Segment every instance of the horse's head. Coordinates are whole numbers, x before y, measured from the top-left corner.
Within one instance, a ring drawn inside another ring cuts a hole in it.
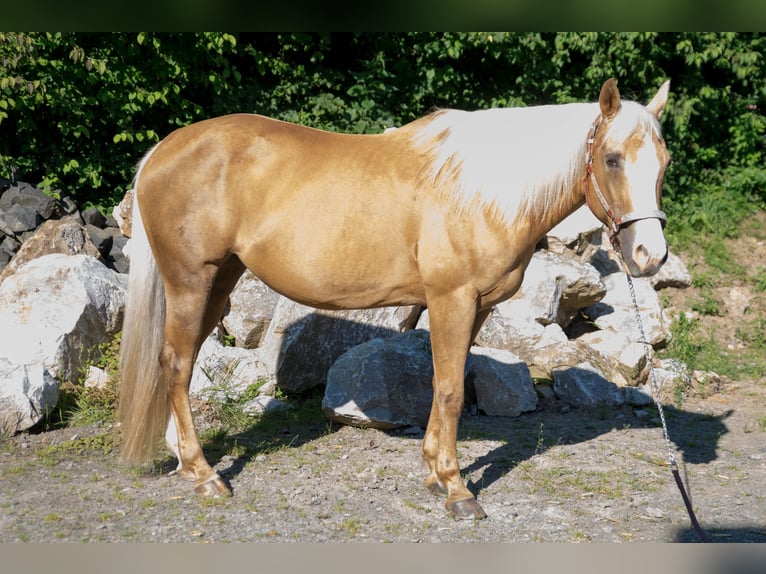
[[[611,78],[603,84],[599,99],[600,113],[592,125],[587,144],[587,173],[585,183],[585,196],[590,209],[609,229],[613,244],[619,250],[632,276],[651,276],[659,270],[667,258],[667,245],[662,231],[667,217],[660,209],[660,200],[665,171],[669,162],[669,155],[662,137],[658,121],[667,101],[669,82],[665,82],[648,105],[644,106],[631,102],[622,102],[615,81]]]

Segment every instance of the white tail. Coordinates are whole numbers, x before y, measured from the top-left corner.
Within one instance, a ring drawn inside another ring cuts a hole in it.
[[[166,386],[161,373],[159,358],[164,336],[165,312],[165,296],[164,287],[143,224],[138,203],[139,176],[145,157],[135,178],[132,229],[129,255],[130,263],[127,300],[122,333],[120,356],[120,394],[118,417],[121,422],[124,443],[122,455],[123,462],[140,463],[145,462],[151,457],[166,429],[169,415]]]

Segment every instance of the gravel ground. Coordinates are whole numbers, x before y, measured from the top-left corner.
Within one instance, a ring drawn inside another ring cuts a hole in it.
[[[464,477],[489,516],[486,520],[461,522],[448,517],[441,498],[430,495],[423,485],[425,474],[420,458],[421,428],[395,432],[332,426],[317,416],[302,421],[287,417],[267,426],[257,423],[242,433],[207,433],[206,453],[233,488],[234,497],[206,501],[194,495],[190,484],[169,474],[176,462],[168,457],[143,470],[119,465],[119,431],[106,424],[5,437],[0,446],[0,542],[504,542],[698,542],[668,466],[666,448],[654,409],[583,411],[548,401],[537,411],[513,419],[470,415],[462,420],[458,445]],[[665,406],[672,440],[700,523],[715,542],[766,542],[766,386],[760,382],[728,383],[712,394],[687,396],[681,407]]]

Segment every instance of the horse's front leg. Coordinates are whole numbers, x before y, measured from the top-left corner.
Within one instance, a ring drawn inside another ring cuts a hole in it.
[[[428,304],[431,333],[431,341],[434,364],[434,376],[433,380],[434,394],[431,413],[423,444],[423,457],[429,467],[429,475],[425,483],[430,492],[447,494],[446,509],[458,519],[480,519],[487,516],[472,494],[466,487],[461,477],[457,456],[457,428],[464,401],[464,369],[469,348],[476,330],[486,316],[485,312],[477,314],[477,300],[474,294],[466,290],[428,299]]]

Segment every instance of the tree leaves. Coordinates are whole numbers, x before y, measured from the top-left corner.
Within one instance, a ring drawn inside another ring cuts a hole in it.
[[[372,133],[413,120],[436,107],[480,108],[507,105],[528,105],[593,100],[606,77],[615,76],[624,96],[645,102],[665,79],[671,78],[671,101],[662,123],[675,162],[666,179],[669,196],[680,196],[695,188],[739,174],[737,189],[757,189],[741,179],[763,171],[766,93],[764,58],[766,37],[755,33],[549,33],[235,33],[10,33],[0,32],[0,173],[7,176],[11,165],[18,166],[20,179],[62,190],[81,203],[109,206],[119,201],[132,179],[134,167],[149,147],[174,129],[205,118],[235,112],[253,112],[335,131]]]

